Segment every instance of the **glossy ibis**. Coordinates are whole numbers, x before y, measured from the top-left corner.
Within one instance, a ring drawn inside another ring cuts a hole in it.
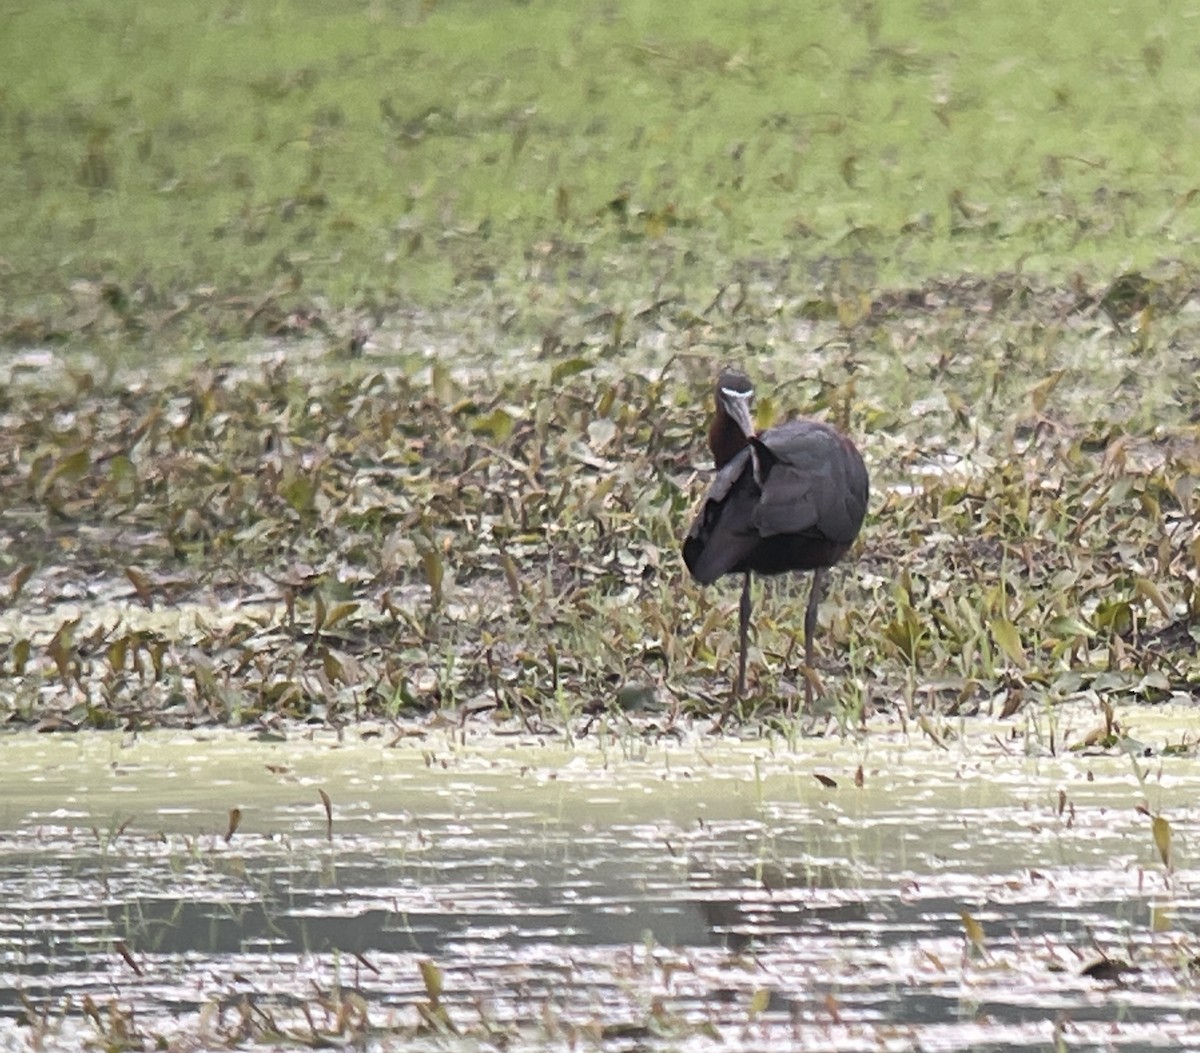
[[[862,457],[851,441],[830,425],[810,420],[793,420],[756,435],[750,412],[754,391],[750,379],[738,370],[723,370],[715,389],[716,411],[708,434],[709,444],[718,472],[683,545],[683,557],[695,580],[707,586],[725,574],[744,574],[740,611],[740,655],[734,698],[744,695],[751,602],[751,573],[770,575],[791,571],[813,570],[813,581],[805,616],[805,696],[808,707],[812,702],[813,643],[824,572],[846,554],[860,531],[868,502],[869,478]]]

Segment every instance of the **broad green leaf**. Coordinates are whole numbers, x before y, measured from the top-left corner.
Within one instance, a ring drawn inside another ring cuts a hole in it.
[[[471,431],[480,434],[485,434],[497,443],[504,443],[511,436],[514,429],[515,417],[503,408],[497,407],[488,414],[476,417],[470,424]]]
[[[1051,619],[1047,624],[1046,628],[1052,635],[1062,638],[1075,638],[1082,637],[1090,639],[1095,637],[1095,630],[1076,617],[1060,615]]]
[[[340,621],[345,619],[357,611],[360,605],[358,602],[354,601],[339,603],[329,610],[322,627],[325,631],[329,629]]]
[[[1026,657],[1023,649],[1018,631],[1013,623],[1005,617],[997,617],[992,620],[990,627],[992,636],[997,645],[1013,663],[1020,667],[1026,666]]]
[[[559,362],[551,369],[550,382],[551,386],[556,386],[570,377],[591,369],[592,365],[587,359],[576,357]]]

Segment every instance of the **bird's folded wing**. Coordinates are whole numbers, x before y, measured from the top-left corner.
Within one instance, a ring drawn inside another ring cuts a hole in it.
[[[684,544],[683,553],[685,562],[694,577],[703,584],[710,584],[744,560],[759,542],[759,533],[753,522],[754,512],[760,493],[751,473],[749,450],[743,450],[717,474],[693,523]]]
[[[791,423],[769,431],[763,444],[773,462],[764,482],[754,521],[763,538],[783,534],[817,534],[839,544],[850,544],[858,534],[866,509],[868,486],[866,471],[858,454],[847,446],[836,432],[819,423],[803,421]]]
[[[754,526],[763,538],[782,534],[817,535],[839,544],[851,544],[859,532],[865,511],[865,502],[858,493],[849,489],[838,471],[827,465],[819,471],[803,472],[790,466],[778,465],[772,472],[755,509]]]

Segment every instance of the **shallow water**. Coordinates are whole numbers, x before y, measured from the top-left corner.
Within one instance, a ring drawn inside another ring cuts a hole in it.
[[[1148,755],[1047,755],[1048,728],[967,722],[942,727],[939,744],[916,728],[873,727],[864,738],[765,743],[706,738],[649,744],[633,736],[539,743],[448,731],[403,737],[294,731],[286,741],[260,741],[245,733],[45,736],[22,734],[0,739],[0,1037],[68,1048],[120,1028],[135,1046],[188,1038],[209,1046],[370,1037],[376,1048],[476,1048],[484,1040],[545,1049],[584,1039],[599,1048],[846,1049],[1051,1048],[1055,1040],[1127,1049],[1200,1046],[1200,1002],[1191,965],[1200,954],[1198,877],[1190,852],[1200,813],[1200,774],[1193,758],[1156,755],[1200,726],[1196,711],[1157,709],[1126,714]],[[1151,834],[1151,813],[1170,821],[1173,870],[1165,868]],[[1114,982],[1082,975],[1103,956],[1137,967]],[[1082,737],[1090,718],[1079,713],[1075,734],[1059,716],[1058,742]],[[437,965],[442,993],[432,1000],[420,963]],[[227,840],[232,808],[241,823]]]

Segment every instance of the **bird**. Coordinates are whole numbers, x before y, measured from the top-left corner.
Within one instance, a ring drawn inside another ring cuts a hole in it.
[[[728,367],[719,373],[715,388],[715,411],[707,437],[717,471],[683,544],[683,559],[694,580],[706,586],[731,573],[744,575],[739,612],[739,667],[731,703],[744,696],[751,606],[751,576],[812,570],[813,579],[805,615],[805,707],[812,708],[813,645],[824,573],[846,555],[860,533],[869,500],[869,476],[861,454],[850,439],[828,423],[799,418],[757,433],[750,413],[755,387],[743,371]]]

